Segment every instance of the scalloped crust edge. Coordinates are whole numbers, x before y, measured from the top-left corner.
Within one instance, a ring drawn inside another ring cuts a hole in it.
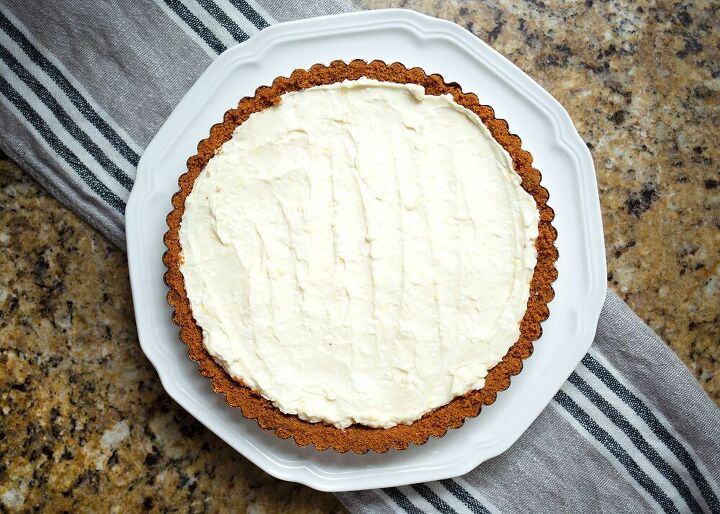
[[[179,190],[172,197],[173,210],[166,216],[168,231],[163,238],[167,249],[162,259],[168,270],[163,277],[168,288],[167,301],[174,308],[173,320],[180,328],[180,339],[187,345],[189,358],[197,362],[200,375],[211,379],[213,391],[224,396],[227,404],[240,409],[244,417],[255,421],[264,430],[273,431],[280,439],[292,438],[301,448],[310,444],[320,451],[330,448],[342,453],[349,451],[360,454],[370,451],[383,453],[392,448],[402,450],[413,444],[422,445],[431,437],[442,437],[451,428],[461,428],[466,418],[478,416],[483,405],[491,405],[499,393],[510,386],[510,377],[522,371],[523,361],[532,354],[533,344],[542,334],[541,323],[549,317],[548,303],[555,297],[552,284],[557,277],[556,261],[559,254],[554,244],[558,233],[552,225],[555,213],[547,204],[549,193],[540,183],[542,174],[532,166],[532,155],[521,148],[521,138],[509,132],[507,121],[495,118],[493,108],[480,103],[475,93],[464,93],[458,83],[446,83],[440,74],[427,75],[421,68],[408,69],[401,63],[388,64],[378,60],[370,62],[355,59],[349,63],[337,60],[328,65],[316,64],[307,70],[297,69],[288,77],[278,77],[268,86],[258,86],[254,96],[242,98],[237,107],[226,112],[222,122],[212,126],[209,137],[199,142],[196,154],[187,160],[187,171],[178,178]],[[192,189],[194,181],[219,147],[231,137],[234,129],[254,113],[276,104],[284,93],[361,77],[400,83],[413,83],[424,86],[427,95],[451,94],[456,102],[478,114],[493,136],[511,155],[515,170],[522,178],[522,187],[535,199],[540,213],[539,234],[536,244],[538,258],[531,284],[527,310],[520,324],[521,336],[498,364],[489,371],[483,389],[471,391],[428,413],[409,425],[398,425],[387,429],[353,425],[343,430],[324,423],[312,423],[282,412],[257,392],[230,377],[224,369],[211,358],[202,343],[202,333],[192,315],[180,270],[181,250],[178,231],[184,210],[185,199]]]

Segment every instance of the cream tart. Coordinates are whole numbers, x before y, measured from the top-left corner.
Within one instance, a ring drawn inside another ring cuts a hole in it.
[[[180,178],[165,236],[168,296],[190,356],[231,406],[283,438],[293,437],[297,444],[359,453],[406,448],[457,427],[509,386],[510,376],[519,373],[546,318],[556,276],[553,214],[529,153],[488,106],[481,105],[476,96],[419,69],[375,61],[335,62],[282,76],[225,114],[223,123],[214,126]]]

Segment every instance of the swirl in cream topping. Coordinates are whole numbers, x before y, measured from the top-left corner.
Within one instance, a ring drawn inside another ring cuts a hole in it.
[[[280,104],[251,115],[209,161],[186,200],[180,231],[183,258],[181,269],[194,318],[202,330],[205,348],[229,373],[273,402],[282,412],[344,428],[354,423],[384,428],[407,423],[469,391],[483,387],[486,374],[520,337],[519,324],[525,312],[536,259],[539,213],[533,197],[523,190],[508,153],[496,142],[477,115],[446,96],[426,95],[422,86],[360,79],[284,94]]]

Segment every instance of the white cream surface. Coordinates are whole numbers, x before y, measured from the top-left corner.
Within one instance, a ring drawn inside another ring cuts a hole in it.
[[[539,214],[534,199],[523,190],[508,153],[494,140],[477,115],[455,103],[450,96],[427,96],[422,87],[361,79],[285,94],[280,104],[251,116],[218,151],[197,179],[185,205],[180,231],[183,261],[181,268],[194,318],[202,329],[206,350],[234,377],[272,401],[282,412],[344,428],[354,423],[383,428],[410,423],[457,396],[482,387],[488,371],[499,362],[520,336],[519,323],[525,313],[536,256]]]

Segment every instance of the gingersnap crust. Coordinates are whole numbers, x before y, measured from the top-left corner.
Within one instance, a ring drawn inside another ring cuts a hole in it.
[[[541,184],[541,173],[532,166],[532,155],[521,148],[521,138],[509,132],[506,120],[495,118],[493,109],[480,103],[475,94],[463,92],[458,84],[445,82],[439,74],[428,75],[420,68],[408,69],[400,63],[387,64],[377,60],[370,62],[355,60],[349,63],[334,61],[328,66],[316,64],[307,70],[297,69],[288,77],[278,77],[268,86],[258,87],[253,97],[242,98],[237,108],[226,111],[222,123],[212,126],[209,137],[198,143],[198,153],[187,160],[187,170],[178,180],[180,190],[172,196],[173,209],[167,216],[168,230],[163,239],[168,251],[162,256],[167,269],[164,278],[169,290],[167,300],[174,310],[173,320],[180,328],[180,339],[187,345],[189,357],[198,363],[200,375],[211,379],[213,391],[225,396],[227,404],[240,409],[245,417],[256,421],[261,428],[274,431],[281,439],[292,438],[299,446],[314,445],[317,450],[332,448],[339,452],[365,453],[370,450],[381,453],[393,448],[405,449],[411,444],[424,444],[431,436],[441,437],[450,429],[462,426],[466,418],[477,416],[482,406],[492,404],[498,392],[509,388],[510,377],[522,371],[523,360],[531,355],[534,341],[542,334],[541,324],[549,315],[548,304],[555,295],[551,285],[558,275],[555,266],[558,254],[554,243],[557,233],[551,223],[555,214],[547,204],[549,193]],[[482,389],[469,392],[428,413],[409,425],[399,425],[386,429],[368,427],[356,424],[342,430],[325,423],[312,423],[282,412],[260,394],[232,378],[205,350],[201,328],[194,321],[180,268],[182,258],[179,231],[186,198],[191,191],[195,180],[221,145],[230,139],[235,129],[252,114],[279,103],[282,94],[361,77],[399,83],[413,83],[423,86],[428,95],[451,95],[457,103],[476,113],[487,127],[496,141],[511,155],[515,170],[522,179],[522,187],[535,199],[539,213],[539,234],[536,242],[537,262],[532,279],[526,313],[520,323],[520,337],[500,362],[489,371]]]

